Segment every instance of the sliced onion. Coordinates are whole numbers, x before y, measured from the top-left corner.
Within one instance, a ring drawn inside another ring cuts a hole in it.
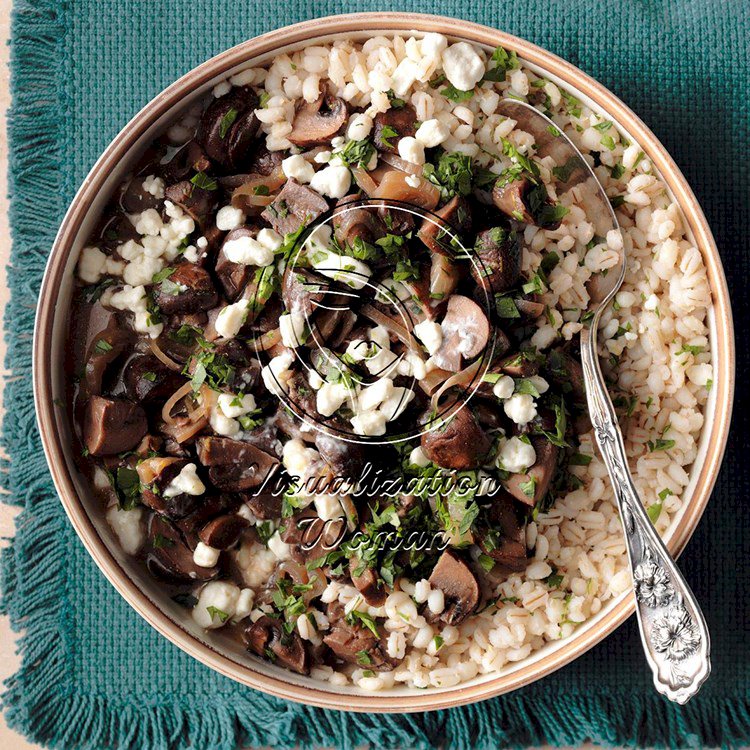
[[[154,480],[163,470],[167,466],[179,460],[177,457],[154,457],[146,459],[138,463],[136,468],[141,484],[151,484]]]
[[[176,423],[172,425],[168,425],[163,428],[163,432],[171,436],[176,442],[181,444],[193,437],[205,428],[208,424],[208,419],[204,417],[194,422],[187,420],[183,423]]]
[[[423,379],[418,382],[423,391],[428,395],[432,395],[446,379],[452,376],[452,373],[438,368],[431,369]]]
[[[180,400],[190,393],[192,393],[192,383],[189,381],[184,384],[167,399],[163,406],[161,415],[163,420],[166,425],[175,425],[177,421],[175,417],[172,416],[171,412]]]
[[[381,160],[398,170],[403,172],[421,177],[423,170],[423,165],[419,165],[411,163],[392,153],[385,152],[380,155]]]
[[[253,339],[249,339],[247,343],[257,351],[266,351],[278,344],[281,340],[281,333],[279,327],[263,334],[259,337]]]
[[[437,409],[440,398],[448,389],[457,385],[468,385],[473,379],[482,364],[482,360],[480,357],[468,367],[456,373],[447,379],[437,391],[432,395],[431,402],[431,407],[433,410]]]
[[[281,167],[277,167],[269,176],[255,175],[250,179],[235,189],[232,194],[231,203],[235,208],[243,209],[256,207],[262,205],[267,205],[274,199],[269,195],[264,196],[256,194],[256,189],[261,186],[266,187],[269,193],[273,193],[286,182],[286,177],[282,171]],[[258,202],[257,199],[263,199],[267,202]],[[266,200],[271,197],[271,201]]]
[[[372,197],[379,199],[386,199],[397,200],[412,204],[427,210],[432,210],[438,205],[440,198],[440,192],[437,187],[423,178],[418,177],[419,183],[418,187],[411,186],[407,181],[407,173],[394,170],[386,173]]]
[[[154,339],[149,339],[149,347],[152,353],[164,364],[170,369],[178,372],[182,370],[183,366],[171,359],[167,354],[163,352]]]
[[[378,188],[377,184],[366,170],[361,167],[355,167],[352,171],[355,180],[360,189],[365,192],[368,196],[372,196]]]
[[[431,300],[438,301],[446,300],[455,290],[459,280],[459,269],[448,257],[435,253],[432,257],[430,272],[430,285],[429,292]]]
[[[242,199],[243,203],[248,206],[266,206],[271,204],[275,200],[275,196],[271,195],[244,195]]]
[[[361,313],[368,319],[392,333],[412,351],[420,351],[420,348],[416,341],[409,331],[392,318],[379,310],[371,304],[367,303],[361,306]]]

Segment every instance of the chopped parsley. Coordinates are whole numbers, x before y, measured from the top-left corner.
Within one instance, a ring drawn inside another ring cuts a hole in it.
[[[347,166],[354,167],[358,166],[366,169],[376,151],[375,147],[369,139],[361,140],[348,140],[342,150],[336,153],[336,156],[340,158]]]
[[[441,92],[445,98],[457,103],[468,102],[474,95],[474,90],[466,91],[458,89],[451,84],[448,84],[445,88],[441,89]]]
[[[499,82],[505,80],[508,71],[519,68],[520,64],[515,51],[509,52],[499,45],[494,51],[490,59],[490,63],[494,63],[494,67],[489,68],[483,77],[483,81]]]
[[[94,348],[95,354],[104,354],[112,350],[112,346],[109,342],[104,339],[99,339],[96,343]]]
[[[394,144],[389,141],[394,138],[398,137],[399,133],[392,127],[388,125],[384,125],[380,132],[380,140],[386,147],[390,148],[394,148]]]
[[[352,626],[362,626],[368,629],[377,637],[379,637],[379,632],[377,626],[373,617],[366,613],[354,609],[345,616],[346,623]]]
[[[235,121],[238,115],[238,109],[230,108],[221,119],[219,131],[219,136],[222,140],[225,138],[231,126]]]
[[[191,178],[190,182],[195,186],[201,189],[209,191],[217,190],[218,186],[216,180],[212,178],[202,171],[199,171]]]
[[[205,608],[211,618],[217,617],[221,623],[225,623],[229,618],[229,614],[218,608],[214,606],[209,606]]]

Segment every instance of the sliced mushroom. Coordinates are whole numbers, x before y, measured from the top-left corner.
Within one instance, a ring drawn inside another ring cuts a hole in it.
[[[527,515],[512,496],[505,492],[501,492],[493,498],[488,515],[488,527],[480,529],[477,542],[483,552],[505,568],[514,571],[523,571],[527,565],[526,530]]]
[[[415,108],[408,103],[399,108],[391,107],[385,112],[379,112],[374,119],[373,140],[378,150],[394,153],[398,151],[398,144],[401,138],[415,135],[417,117]]]
[[[339,98],[322,94],[314,103],[304,103],[296,112],[291,133],[287,137],[289,141],[295,145],[305,148],[317,145],[328,145],[332,139],[341,131],[347,120],[348,113],[345,101]]]
[[[385,173],[377,188],[370,197],[377,199],[401,201],[431,211],[438,205],[440,198],[440,190],[434,185],[422,177],[416,177],[394,169]],[[411,183],[416,179],[417,183],[416,187]]]
[[[341,518],[325,521],[319,518],[313,510],[307,510],[286,519],[284,530],[281,534],[281,540],[290,545],[292,558],[296,563],[304,564],[323,557],[336,548],[341,541],[346,530],[345,520]]]
[[[527,378],[535,375],[539,372],[540,364],[539,358],[533,355],[521,351],[520,353],[507,356],[498,363],[498,367],[502,372],[515,378]]]
[[[577,404],[582,405],[586,403],[586,393],[584,377],[581,363],[569,353],[562,349],[553,349],[548,354],[544,373],[565,393],[570,393]]]
[[[235,514],[233,515],[222,515],[208,522],[200,531],[198,535],[201,541],[206,545],[216,549],[226,550],[234,546],[238,541],[243,530],[248,526],[248,522],[243,518]]]
[[[513,301],[523,321],[533,321],[540,317],[545,312],[545,305],[530,299],[522,298],[518,298]]]
[[[85,391],[89,394],[100,395],[105,389],[105,376],[110,367],[124,352],[130,348],[133,338],[133,333],[128,329],[120,325],[116,316],[112,316],[106,328],[93,335],[86,357],[84,376]]]
[[[367,628],[357,625],[351,625],[341,618],[333,626],[328,634],[323,638],[324,642],[338,658],[347,663],[364,666],[368,669],[379,671],[390,671],[400,662],[388,655],[385,640],[378,637]]]
[[[333,474],[338,477],[356,477],[360,475],[365,463],[365,450],[362,443],[349,442],[322,431],[316,429],[314,441],[316,448],[325,462],[330,468]],[[368,446],[367,450],[372,451],[374,446]]]
[[[490,327],[487,318],[479,305],[469,298],[461,295],[452,295],[448,301],[446,313],[441,323],[443,334],[441,347],[433,356],[434,363],[442,369],[454,372],[461,370],[463,360],[470,360],[479,355],[489,343]]]
[[[496,207],[506,215],[520,222],[537,225],[544,229],[553,230],[559,228],[561,222],[551,210],[556,205],[549,197],[543,184],[536,182],[526,177],[508,181],[498,180],[493,189],[492,198]]]
[[[260,656],[277,660],[292,671],[305,675],[309,674],[310,668],[310,660],[302,640],[295,629],[289,634],[284,628],[284,624],[282,620],[272,618],[264,615],[255,622],[248,625],[244,632],[244,638],[247,648]]]
[[[386,230],[378,217],[377,210],[372,206],[349,205],[361,199],[361,194],[356,193],[344,197],[339,200],[334,208],[332,222],[335,238],[342,247],[354,246],[357,240],[368,243],[372,243],[385,235]]]
[[[532,436],[530,440],[536,454],[536,463],[524,474],[512,474],[503,484],[507,491],[519,501],[531,507],[535,506],[546,494],[556,471],[559,448],[543,436]]]
[[[193,559],[193,553],[185,543],[176,527],[166,518],[153,514],[149,520],[148,533],[151,549],[146,558],[146,564],[149,571],[153,576],[171,583],[189,582],[202,582],[210,580],[216,577],[219,571],[216,566],[210,567],[198,566]]]
[[[285,308],[289,313],[302,314],[308,317],[312,316],[326,296],[326,291],[331,283],[323,277],[308,269],[301,267],[296,267],[290,264],[286,269],[283,276],[281,292]]]
[[[209,468],[209,478],[214,485],[220,489],[233,492],[241,492],[260,485],[278,468],[279,462],[277,458],[248,443],[227,438],[226,437],[199,437],[195,443],[199,462]]]
[[[210,190],[199,186],[188,180],[184,180],[169,186],[165,189],[165,198],[178,205],[197,222],[202,225],[212,212],[216,205],[217,197],[216,189]]]
[[[165,399],[173,393],[185,380],[165,365],[161,360],[150,354],[132,356],[124,368],[122,376],[123,385],[128,398],[134,401],[152,401],[158,399]]]
[[[197,139],[210,158],[227,168],[236,169],[242,167],[248,155],[248,151],[258,132],[260,123],[254,113],[258,105],[258,96],[251,87],[233,87],[227,94],[213,100],[203,113],[198,130]]]
[[[264,520],[280,518],[282,513],[282,496],[269,492],[254,493],[248,492],[241,495],[244,504],[248,507],[255,517]]]
[[[171,483],[188,463],[188,460],[174,457],[151,457],[139,463],[137,469],[142,489],[142,502],[153,510],[174,520],[184,517],[195,510],[202,502],[202,498],[184,493],[168,496],[164,492]]]
[[[96,456],[103,456],[115,454],[130,450],[136,447],[148,430],[148,425],[145,412],[140,406],[127,401],[109,399],[94,395],[87,401],[83,429],[84,443],[90,454]]]
[[[466,405],[455,410],[445,409],[450,414],[436,428],[422,433],[421,446],[427,457],[433,462],[445,468],[462,469],[470,469],[479,467],[490,450],[491,444],[489,439],[478,423],[474,415]]]
[[[328,204],[324,198],[310,188],[299,184],[294,180],[289,180],[273,201],[261,214],[262,218],[266,221],[282,236],[295,232],[303,225],[308,225],[329,209]]]
[[[356,572],[361,563],[356,557],[350,559],[349,570],[352,582],[357,589],[369,605],[375,607],[379,607],[384,605],[387,597],[387,593],[383,581],[372,568],[365,567],[363,571],[357,576]]]
[[[218,303],[218,295],[211,277],[206,270],[194,263],[181,263],[175,267],[175,271],[162,281],[155,292],[155,300],[161,311],[166,314],[193,314],[210,309]]]
[[[466,563],[453,550],[444,550],[429,578],[430,587],[439,589],[443,592],[445,600],[445,608],[438,618],[449,625],[458,625],[473,613],[479,603],[480,595],[479,585],[474,574]]]
[[[488,294],[495,294],[507,291],[516,285],[520,277],[521,267],[521,247],[519,238],[516,232],[500,227],[494,227],[478,234],[475,241],[474,254],[477,260],[471,264],[471,275],[479,286],[485,289]]]
[[[425,217],[417,235],[432,252],[453,257],[461,252],[461,244],[454,244],[451,234],[456,236],[459,242],[471,228],[471,213],[469,205],[465,198],[455,195],[450,201],[434,212],[434,217]]]
[[[163,168],[163,178],[167,184],[172,184],[191,177],[197,172],[204,172],[210,168],[211,163],[199,143],[195,140],[191,140],[176,152]]]
[[[124,185],[120,193],[119,206],[127,213],[139,213],[151,208],[157,208],[161,200],[155,196],[143,187],[144,175],[137,175]]]
[[[221,248],[217,256],[215,272],[228,300],[235,301],[246,285],[253,274],[254,270],[252,266],[231,262],[226,256],[224,249],[227,243],[243,237],[249,237],[254,238],[258,232],[257,227],[244,226],[231,230],[225,237]]]

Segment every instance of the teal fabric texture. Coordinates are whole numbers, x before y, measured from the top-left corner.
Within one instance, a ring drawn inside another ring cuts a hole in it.
[[[4,322],[8,352],[3,441],[10,458],[3,475],[9,501],[22,506],[17,534],[2,556],[2,608],[21,635],[22,668],[7,684],[3,702],[9,723],[31,739],[54,748],[231,749],[239,745],[285,747],[480,748],[579,743],[588,738],[605,745],[685,747],[741,746],[750,743],[750,651],[748,647],[748,514],[743,506],[750,479],[748,409],[741,385],[727,458],[710,505],[680,564],[704,606],[713,638],[714,673],[698,698],[681,708],[655,694],[640,648],[634,619],[573,664],[542,681],[507,696],[463,708],[412,715],[357,715],[284,702],[233,683],[186,656],[144,623],[103,578],[68,524],[45,465],[35,423],[31,382],[31,340],[38,289],[54,234],[74,193],[100,152],[136,111],[181,74],[229,46],[279,26],[328,14],[394,8],[466,18],[522,36],[570,60],[614,91],[639,113],[672,153],[696,191],[719,242],[733,293],[738,331],[748,318],[748,210],[750,18],[745,1],[645,0],[603,4],[597,0],[477,0],[402,1],[397,7],[375,0],[212,0],[16,0],[12,29],[12,111],[10,115],[12,260],[9,275],[12,297]],[[737,372],[744,372],[748,354],[740,347]]]

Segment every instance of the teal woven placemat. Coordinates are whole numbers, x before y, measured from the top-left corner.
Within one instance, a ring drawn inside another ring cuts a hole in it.
[[[46,470],[34,422],[30,370],[34,305],[46,257],[67,204],[100,151],[131,116],[159,90],[187,70],[230,45],[283,24],[339,12],[394,7],[386,2],[197,0],[17,0],[13,24],[13,110],[10,118],[13,251],[9,280],[13,296],[4,321],[11,377],[6,385],[4,443],[11,457],[5,481],[13,502],[23,505],[17,536],[3,557],[3,608],[26,634],[21,641],[23,668],[9,681],[4,700],[9,723],[33,739],[57,748],[232,749],[241,741],[251,745],[427,748],[439,745],[462,748],[578,743],[589,737],[603,744],[684,747],[747,745],[750,740],[748,618],[748,518],[744,495],[750,483],[748,412],[741,384],[728,458],[708,510],[681,563],[704,605],[714,641],[714,674],[698,698],[682,709],[656,696],[639,650],[635,622],[629,622],[603,644],[552,677],[509,696],[462,709],[409,716],[353,715],[286,703],[238,686],[195,662],[161,638],[124,603],[97,570],[66,521]],[[641,115],[671,151],[698,193],[721,247],[735,295],[738,330],[748,321],[749,131],[748,15],[746,2],[672,0],[607,3],[596,0],[524,0],[520,2],[440,0],[427,4],[403,0],[398,10],[422,10],[467,18],[523,36],[574,62],[615,91]],[[750,363],[740,340],[738,373]]]

